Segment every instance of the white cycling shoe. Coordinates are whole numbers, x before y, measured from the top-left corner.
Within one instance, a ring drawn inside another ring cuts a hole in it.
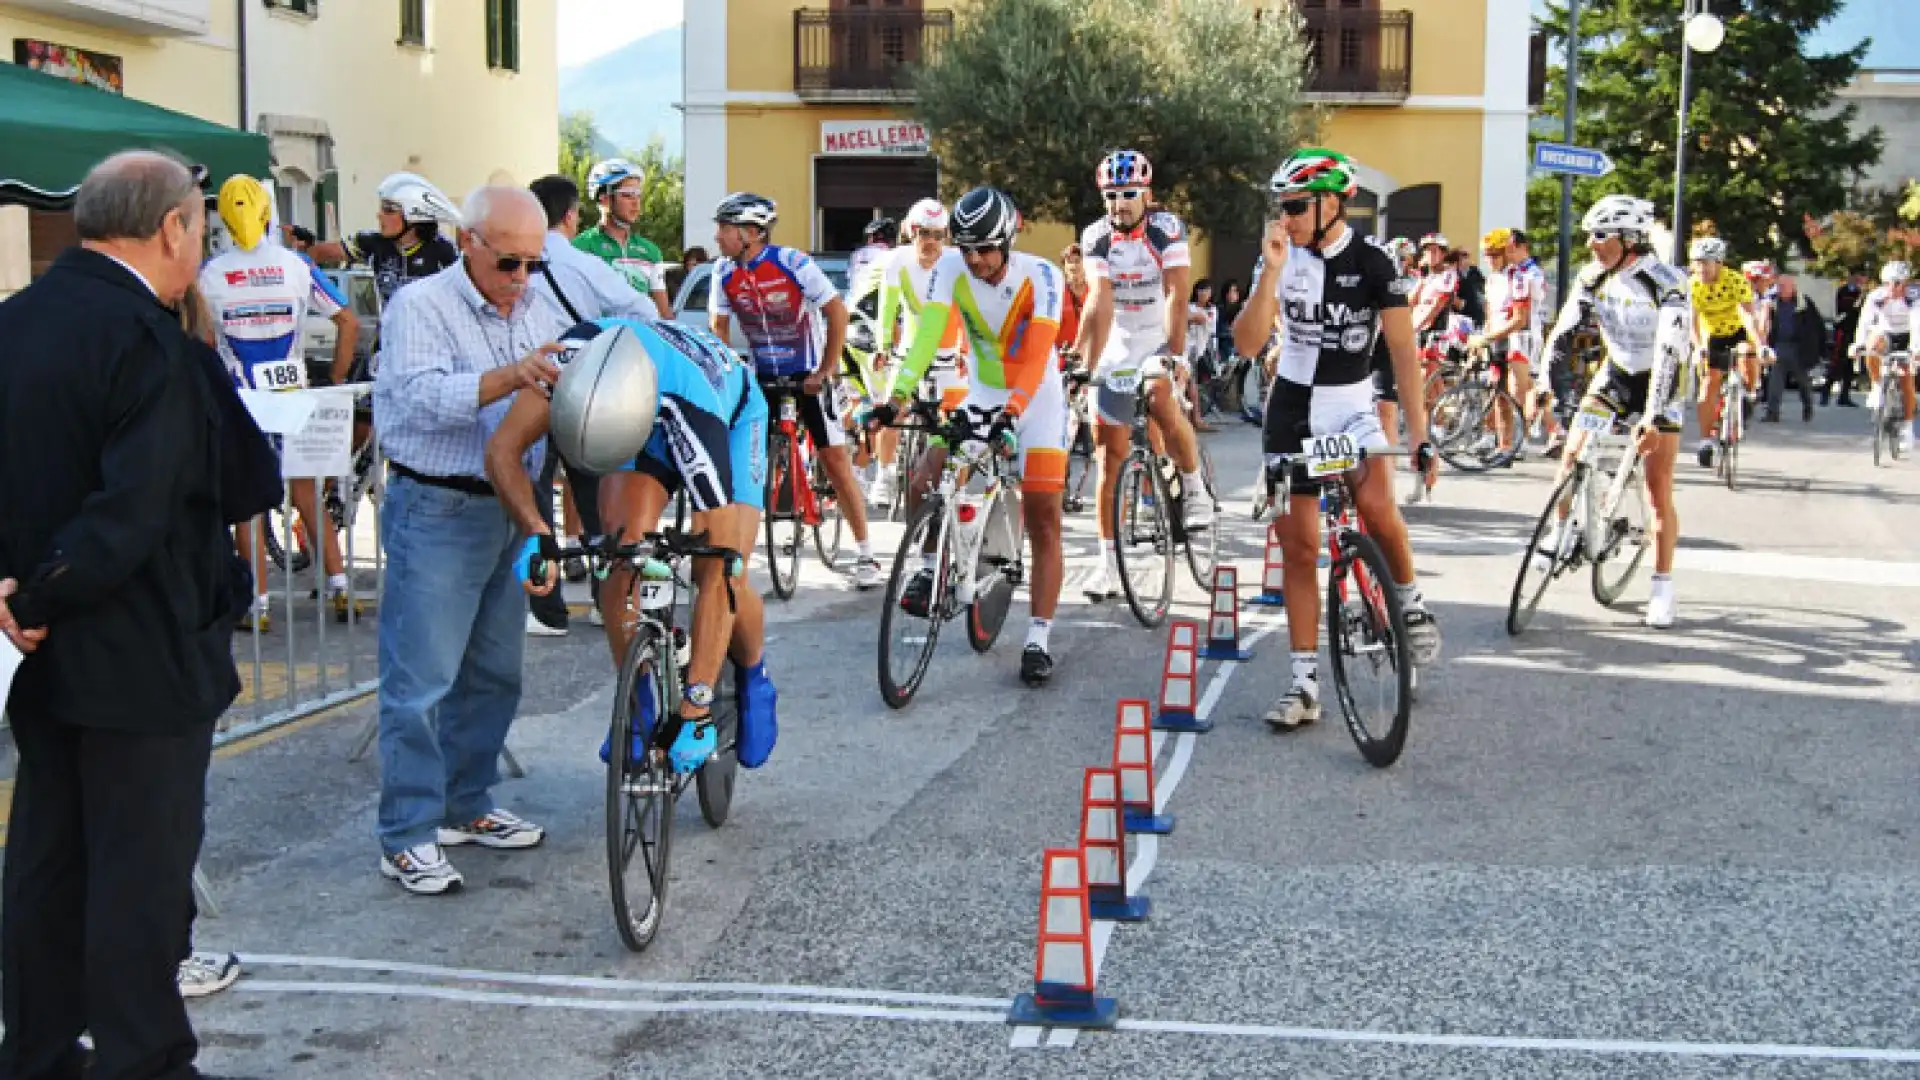
[[[1675,619],[1676,599],[1673,581],[1669,578],[1654,581],[1644,620],[1645,625],[1652,628],[1665,629],[1673,626]]]

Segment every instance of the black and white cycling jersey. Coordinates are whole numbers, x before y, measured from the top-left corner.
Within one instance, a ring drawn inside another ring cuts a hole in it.
[[[1596,262],[1581,269],[1549,337],[1546,348],[1555,366],[1565,362],[1572,345],[1573,330],[1590,317],[1597,327],[1611,365],[1632,376],[1649,375],[1644,413],[1649,416],[1664,414],[1672,398],[1680,365],[1688,354],[1692,313],[1687,275],[1650,254],[1635,256],[1613,271]]]
[[[1320,253],[1299,246],[1291,249],[1281,275],[1278,294],[1281,340],[1277,377],[1301,386],[1341,386],[1370,381],[1370,358],[1380,330],[1380,314],[1386,309],[1407,307],[1413,279],[1401,277],[1388,251],[1363,240],[1350,228]],[[1252,287],[1258,288],[1264,263],[1255,264]]]

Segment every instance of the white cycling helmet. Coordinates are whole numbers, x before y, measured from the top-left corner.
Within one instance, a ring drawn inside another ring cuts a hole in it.
[[[458,227],[461,223],[461,214],[451,201],[435,186],[424,178],[410,172],[397,172],[386,177],[376,189],[376,195],[383,202],[392,202],[400,207],[404,220],[411,224],[421,224],[443,222]]]
[[[905,218],[905,227],[909,233],[917,233],[923,230],[946,230],[950,223],[950,215],[946,207],[936,199],[928,198],[919,201],[912,206]]]
[[[1618,232],[1642,241],[1647,237],[1655,222],[1655,207],[1649,201],[1622,194],[1604,196],[1592,205],[1583,217],[1582,230],[1590,234],[1597,232]]]
[[[1911,271],[1908,263],[1900,260],[1895,260],[1884,264],[1879,275],[1883,284],[1891,284],[1897,281],[1903,281],[1911,279]]]
[[[630,178],[639,179],[644,184],[645,178],[644,171],[624,158],[610,158],[602,161],[593,166],[589,173],[587,186],[589,198],[596,202],[600,200],[604,191]]]
[[[1690,246],[1689,256],[1691,260],[1725,263],[1728,252],[1728,247],[1724,240],[1713,236],[1703,236],[1695,239]]]

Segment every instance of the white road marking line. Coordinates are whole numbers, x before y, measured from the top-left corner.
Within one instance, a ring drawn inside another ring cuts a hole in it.
[[[1016,1049],[1034,1048],[1039,1045],[1044,1029],[1038,1027],[1022,1026],[1015,1029],[1011,1046]]]
[[[1480,666],[1563,676],[1667,682],[1697,687],[1734,687],[1744,692],[1802,695],[1827,699],[1836,698],[1894,704],[1912,703],[1912,697],[1896,695],[1893,682],[1860,685],[1837,685],[1810,675],[1795,679],[1779,678],[1751,671],[1737,671],[1708,662],[1683,664],[1635,665],[1598,664],[1582,658],[1589,666],[1573,667],[1561,659],[1484,654],[1449,657],[1448,665]],[[1838,672],[1843,678],[1866,679],[1865,672]],[[1685,608],[1673,632],[1685,632]],[[1642,630],[1637,621],[1630,630]]]
[[[417,963],[324,956],[244,953],[239,956],[243,966],[285,967],[416,975],[424,977],[510,985],[522,985],[585,990],[624,991],[659,994],[726,994],[754,996],[864,1000],[915,1005],[1010,1008],[1012,999],[778,984],[649,982],[605,977],[548,975],[448,967]]]
[[[1507,1050],[1677,1057],[1708,1057],[1920,1063],[1920,1049],[1766,1043],[1536,1037],[1379,1031],[1125,1018],[1116,1025],[1123,1032],[1269,1039],[1299,1042],[1340,1043],[1478,1050]],[[675,1001],[566,997],[387,982],[304,982],[243,978],[233,988],[234,992],[413,998],[512,1007],[645,1014],[756,1013],[922,1022],[1005,1024],[1004,1011],[818,1001],[790,1001],[749,998]],[[1051,1045],[1058,1045],[1058,1036],[1069,1029],[1056,1029]]]
[[[1814,583],[1920,588],[1920,562],[1808,555],[1760,551],[1712,549],[1688,546],[1684,536],[1676,553],[1675,567],[1677,571],[1733,576],[1756,576],[1795,584]],[[1474,536],[1432,535],[1415,528],[1411,537],[1415,548],[1463,549],[1460,554],[1493,554],[1523,549],[1529,541],[1525,538],[1497,535]]]
[[[1075,1044],[1074,1036],[1078,1033],[1073,1029],[1066,1029],[1056,1028],[1049,1033],[1046,1043],[1048,1047],[1060,1048],[1071,1047]]]

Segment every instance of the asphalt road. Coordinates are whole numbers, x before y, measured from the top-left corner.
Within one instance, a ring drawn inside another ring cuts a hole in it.
[[[1754,425],[1743,491],[1729,493],[1689,463],[1681,471],[1680,624],[1665,633],[1643,628],[1644,574],[1614,611],[1596,606],[1580,582],[1558,585],[1526,636],[1509,639],[1502,623],[1521,542],[1545,498],[1550,466],[1535,460],[1487,477],[1445,476],[1434,503],[1409,509],[1424,586],[1447,637],[1442,664],[1427,678],[1404,759],[1386,772],[1365,766],[1338,720],[1280,737],[1258,719],[1286,678],[1282,617],[1262,610],[1242,616],[1252,662],[1202,667],[1212,734],[1164,740],[1157,765],[1173,834],[1133,845],[1134,873],[1154,912],[1143,925],[1096,925],[1100,992],[1120,1002],[1122,1030],[1083,1034],[1008,1026],[1006,1004],[1032,982],[1041,849],[1075,842],[1081,771],[1110,757],[1115,700],[1155,694],[1164,636],[1077,596],[1093,550],[1089,520],[1074,521],[1054,685],[1030,692],[1016,682],[1023,599],[990,656],[945,640],[920,700],[902,713],[884,708],[874,687],[878,600],[813,563],[799,600],[774,607],[770,659],[782,693],[782,740],[767,768],[743,775],[731,822],[715,831],[681,807],[668,920],[650,952],[623,950],[607,902],[598,743],[611,693],[605,647],[582,622],[567,639],[529,641],[527,704],[510,742],[528,774],[499,787],[504,804],[549,826],[548,844],[529,853],[452,852],[468,888],[446,899],[411,898],[377,875],[373,823],[377,763],[345,761],[368,707],[355,707],[230,753],[215,764],[206,864],[222,913],[199,924],[200,943],[246,955],[247,975],[232,991],[193,1005],[209,1072],[254,1077],[1082,1077],[1087,1076],[1780,1077],[1913,1075],[1920,1067],[1920,878],[1915,868],[1920,569],[1920,468],[1872,468],[1858,411],[1826,410],[1813,424]],[[1224,527],[1248,582],[1258,578],[1259,534],[1246,512],[1256,453],[1254,430],[1237,425],[1211,439],[1222,478],[1234,487]],[[1203,617],[1204,598],[1186,581],[1182,613]]]

